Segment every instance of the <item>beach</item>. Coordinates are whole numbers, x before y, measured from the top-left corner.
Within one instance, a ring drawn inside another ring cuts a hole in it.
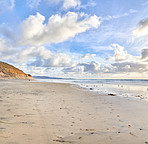
[[[92,92],[73,84],[54,83],[44,82],[40,82],[24,80],[0,80],[0,144],[57,144],[62,143],[69,144],[67,143],[76,144],[148,144],[148,101],[144,99],[137,98],[115,96],[109,95],[101,95],[95,92]]]

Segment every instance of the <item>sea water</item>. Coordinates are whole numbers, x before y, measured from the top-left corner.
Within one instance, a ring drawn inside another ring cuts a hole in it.
[[[112,94],[118,96],[126,97],[130,97],[144,99],[148,99],[148,79],[77,79],[59,78],[53,78],[47,77],[43,79],[42,78],[42,77],[35,77],[38,81],[50,82],[65,83],[75,84],[79,85],[79,86],[87,89],[88,90],[94,91],[99,93],[100,94],[108,94],[106,95]]]

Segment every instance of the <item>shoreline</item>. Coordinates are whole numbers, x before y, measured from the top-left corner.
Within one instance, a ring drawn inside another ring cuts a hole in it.
[[[0,143],[5,144],[49,144],[69,143],[76,144],[108,144],[132,144],[130,143],[139,144],[144,144],[148,142],[148,117],[147,112],[148,106],[146,101],[142,101],[138,99],[123,98],[116,96],[100,95],[91,91],[87,91],[69,84],[56,83],[40,82],[31,81],[23,80],[10,80],[2,81],[0,79],[0,114],[1,112],[0,121]]]
[[[37,79],[38,82],[42,82],[57,83],[65,83],[77,85],[88,90],[97,92],[97,93],[101,95],[103,94],[108,95],[108,94],[115,95],[123,97],[127,97],[143,99],[148,99],[148,80],[144,83],[141,81],[137,81],[137,79],[134,83],[131,81],[122,81],[122,79],[120,83],[119,82],[120,80],[118,81],[115,80],[107,82],[105,81],[100,80],[100,79],[93,81],[89,80],[91,81],[83,80],[85,81],[79,81],[79,79],[71,80],[67,80],[47,79]]]

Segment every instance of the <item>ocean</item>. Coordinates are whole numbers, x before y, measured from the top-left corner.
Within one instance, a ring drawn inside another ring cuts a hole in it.
[[[99,94],[103,94],[107,95],[112,94],[118,96],[124,97],[128,97],[144,99],[148,99],[148,79],[77,79],[63,78],[45,77],[40,76],[42,77],[35,76],[37,77],[33,77],[38,81],[47,82],[67,83],[74,84],[79,85],[79,86],[87,89],[88,90],[98,92]]]

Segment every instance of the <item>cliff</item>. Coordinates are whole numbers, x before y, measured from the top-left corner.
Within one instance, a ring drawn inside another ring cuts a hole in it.
[[[0,79],[33,79],[31,75],[30,74],[26,74],[22,71],[15,67],[11,65],[0,61]]]

